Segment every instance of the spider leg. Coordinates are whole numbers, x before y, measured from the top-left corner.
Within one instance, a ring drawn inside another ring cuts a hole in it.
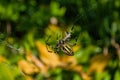
[[[66,40],[68,40],[68,42],[71,37],[71,32],[66,32],[68,31],[65,32]]]
[[[50,51],[49,49],[49,45],[50,44],[46,43],[46,47],[47,51],[52,53],[51,49]]]
[[[71,29],[71,32],[74,28],[74,24]]]
[[[58,42],[59,40],[60,39],[62,38],[62,35],[59,34],[58,33],[56,38]]]
[[[58,42],[60,35],[57,34],[57,37],[56,38]]]
[[[44,41],[47,43],[48,41],[51,36],[49,35],[48,39]]]
[[[72,45],[75,46],[78,40],[78,37],[75,38],[75,43]]]
[[[65,34],[64,41],[69,41],[70,37],[71,38],[72,31],[74,28],[74,24],[68,33],[68,31],[65,31]]]
[[[75,39],[75,43],[73,44],[68,43],[69,45],[73,47],[74,46],[76,45],[78,38],[77,36]]]
[[[49,45],[47,46],[46,47],[48,51],[48,52],[53,53],[57,53],[58,52],[56,47],[55,49],[53,46],[52,46]],[[49,50],[48,46],[52,49],[53,50]]]
[[[50,45],[48,42],[49,42],[49,38],[52,36],[49,36],[47,40],[45,40],[47,51],[51,53],[56,53],[59,51],[58,47],[57,49],[55,45],[55,47]],[[58,42],[60,40],[58,38],[62,36],[58,35],[57,34],[57,38]],[[50,50],[51,49],[53,50]]]
[[[70,30],[70,33],[72,33],[75,26],[74,22]]]
[[[47,51],[51,53],[54,51],[50,50],[49,50],[48,46],[50,45],[46,44]]]
[[[49,45],[48,41],[51,36],[49,36],[47,40],[45,40],[47,51],[48,49],[48,52],[52,53],[54,51],[50,50],[49,49],[50,43]]]

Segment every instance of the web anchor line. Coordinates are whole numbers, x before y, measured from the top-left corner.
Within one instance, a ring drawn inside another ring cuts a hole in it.
[[[81,15],[79,14],[75,17],[77,17],[72,24],[71,30],[75,27],[75,23],[79,20],[81,20],[79,19],[86,15],[82,14]],[[90,13],[91,10],[94,9],[95,5],[96,6],[95,2],[92,7],[87,10],[85,7],[84,9],[85,13],[87,11],[87,13]],[[82,24],[83,24],[83,23],[82,22]]]
[[[4,41],[0,39],[0,43],[3,42],[1,43],[5,42],[3,43],[7,45],[6,46],[16,51],[21,52],[20,48],[16,48],[14,47],[6,41]]]

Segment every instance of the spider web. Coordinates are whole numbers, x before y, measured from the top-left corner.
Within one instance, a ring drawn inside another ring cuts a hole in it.
[[[71,9],[72,10],[73,14],[69,13],[66,12],[65,16],[68,16],[68,17],[73,16],[73,17],[71,17],[71,21],[72,21],[72,27],[74,27],[76,24],[80,24],[81,26],[84,26],[83,28],[85,28],[85,26],[88,24],[90,25],[88,20],[88,17],[92,17],[96,15],[94,13],[91,12],[94,10],[94,8],[96,8],[96,4],[92,4],[91,6],[86,6],[86,4],[88,4],[88,1],[82,2],[83,4],[80,5],[79,7],[83,7],[80,10],[77,11],[74,10],[74,3],[73,6],[71,5],[69,6],[69,8],[67,9],[68,11],[69,12],[69,9]],[[10,49],[13,49],[20,52],[20,49],[16,48],[7,42],[7,41],[4,41],[4,40],[0,39],[0,42],[4,42],[4,44],[6,44],[7,47],[9,47]],[[63,3],[63,5],[66,5],[64,4],[64,1],[61,1],[61,3]],[[66,18],[66,19],[69,19],[69,18]],[[72,1],[71,3],[73,3]],[[77,8],[78,6],[76,6]],[[76,14],[78,14],[76,15]],[[66,20],[66,21],[68,21]],[[59,0],[60,1],[60,0]],[[83,1],[84,1],[84,0]],[[75,14],[74,13],[75,13]],[[74,14],[74,15],[73,15]],[[67,22],[66,22],[67,23]]]

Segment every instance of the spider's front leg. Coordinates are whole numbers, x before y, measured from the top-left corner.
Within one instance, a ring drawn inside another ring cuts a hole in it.
[[[65,36],[63,40],[66,41],[70,41],[70,37],[71,38],[74,27],[73,25],[69,32],[67,31],[65,32]]]
[[[48,45],[50,46],[45,45],[47,46],[46,47],[48,51],[48,52],[53,53],[57,53],[58,51],[59,50],[55,47]],[[50,49],[47,47],[51,47],[49,48],[53,50],[48,50]]]
[[[46,44],[47,51],[51,53],[54,51],[50,50],[49,51],[49,46],[51,45]]]
[[[47,51],[51,53],[54,51],[50,50],[49,49],[50,46],[52,48],[48,42],[48,41],[51,36],[50,35],[46,41],[45,39],[46,47]]]

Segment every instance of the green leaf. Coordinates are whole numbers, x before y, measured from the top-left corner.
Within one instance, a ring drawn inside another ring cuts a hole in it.
[[[117,70],[114,77],[114,80],[120,80],[120,70]]]
[[[12,72],[9,68],[10,67],[5,64],[0,64],[0,80],[14,80],[14,76]]]
[[[113,22],[111,32],[112,37],[115,37],[115,35],[117,31],[117,26],[116,22]]]
[[[64,7],[59,8],[60,6],[60,4],[56,2],[51,2],[50,7],[52,15],[57,16],[63,16],[65,14],[66,10],[66,8]]]
[[[75,73],[74,78],[73,80],[82,80],[80,76],[76,74]]]
[[[62,80],[62,75],[60,73],[56,78],[55,80]]]
[[[96,73],[95,78],[95,80],[110,80],[110,76],[107,71],[103,71],[105,72],[102,72],[98,73],[100,72]]]
[[[0,63],[0,80],[25,80],[25,78],[22,74],[20,70],[15,66],[12,66],[6,63]],[[16,78],[20,77],[19,78],[19,79]]]

